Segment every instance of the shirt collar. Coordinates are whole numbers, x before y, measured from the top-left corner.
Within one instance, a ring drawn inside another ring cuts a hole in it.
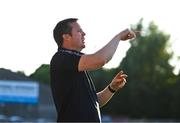
[[[80,56],[84,54],[84,53],[74,50],[61,47],[58,47],[58,52],[66,52],[64,53],[74,54]]]

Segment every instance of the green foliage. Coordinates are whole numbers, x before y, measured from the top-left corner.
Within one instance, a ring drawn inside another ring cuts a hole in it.
[[[32,77],[33,79],[45,84],[50,84],[50,66],[46,64],[44,64],[40,66],[34,73],[30,75],[31,79]]]
[[[176,77],[173,73],[173,67],[169,64],[169,60],[170,60],[173,54],[167,52],[168,43],[170,36],[163,33],[163,32],[159,31],[157,26],[152,22],[147,29],[143,29],[142,20],[136,26],[135,30],[142,30],[148,32],[143,35],[140,35],[134,40],[130,42],[131,46],[127,52],[126,56],[122,61],[118,69],[124,70],[128,75],[128,82],[127,86],[123,92],[117,97],[117,100],[123,100],[118,104],[114,104],[115,113],[124,114],[134,118],[172,118],[171,112],[172,104],[171,106],[172,93],[171,89],[176,82]]]

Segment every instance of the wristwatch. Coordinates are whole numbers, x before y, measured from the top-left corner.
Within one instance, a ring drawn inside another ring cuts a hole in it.
[[[108,88],[111,93],[115,93],[117,91],[113,89],[112,89],[109,84]]]

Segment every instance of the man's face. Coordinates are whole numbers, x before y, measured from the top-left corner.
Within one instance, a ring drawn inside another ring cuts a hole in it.
[[[84,43],[85,37],[84,39],[85,34],[78,23],[76,22],[74,22],[70,25],[72,26],[72,30],[71,35],[72,33],[71,40],[71,46],[76,50],[81,51],[84,47],[85,49],[85,41]]]

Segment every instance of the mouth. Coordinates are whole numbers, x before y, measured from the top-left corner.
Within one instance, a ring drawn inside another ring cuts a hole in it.
[[[83,36],[82,39],[81,39],[84,44],[85,42],[85,38]]]

